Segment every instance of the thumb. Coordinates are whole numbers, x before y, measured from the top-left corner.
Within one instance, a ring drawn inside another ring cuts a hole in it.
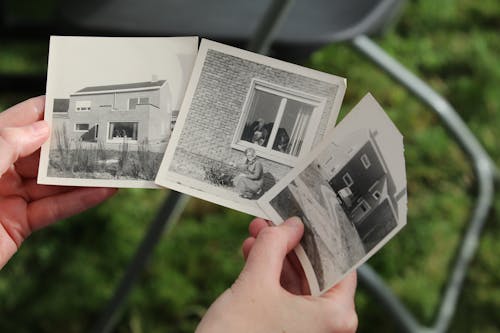
[[[303,234],[304,228],[302,223],[298,217],[291,217],[283,223],[277,226],[264,227],[257,236],[256,240],[251,249],[245,266],[242,273],[250,277],[255,277],[261,281],[265,281],[279,284],[284,259],[289,252],[297,246]]]
[[[38,121],[32,124],[22,127],[14,127],[0,128],[0,176],[8,170],[11,165],[17,161],[20,157],[24,157],[29,155],[38,149],[49,136],[49,131],[48,124],[44,121]]]

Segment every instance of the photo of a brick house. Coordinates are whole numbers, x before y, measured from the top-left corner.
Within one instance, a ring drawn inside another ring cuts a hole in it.
[[[100,142],[107,148],[116,148],[126,140],[131,147],[146,139],[151,143],[157,143],[167,140],[170,135],[172,113],[170,92],[167,81],[154,78],[150,81],[110,85],[84,87],[70,95],[67,112],[54,109],[53,116],[56,120],[56,127],[67,126],[67,132],[71,140],[87,142]],[[54,103],[55,109],[60,103]]]
[[[174,132],[172,145],[167,148],[165,174],[160,170],[156,183],[172,188],[184,184],[199,192],[189,194],[255,214],[257,212],[245,208],[253,205],[260,212],[256,204],[247,201],[256,200],[298,163],[334,124],[345,89],[345,79],[323,73],[319,74],[312,70],[297,70],[298,66],[255,55],[248,56],[247,52],[204,40],[198,54],[204,54],[201,71],[193,75],[192,79],[195,83],[189,104],[184,104],[181,110],[182,122],[178,122],[181,129],[177,137]],[[234,181],[239,174],[247,173],[244,160],[249,149],[254,152],[262,170],[261,185],[252,196],[246,195],[242,198]],[[240,202],[242,206],[232,206],[229,201]],[[224,200],[218,202],[216,196]],[[175,179],[175,184],[168,179]]]

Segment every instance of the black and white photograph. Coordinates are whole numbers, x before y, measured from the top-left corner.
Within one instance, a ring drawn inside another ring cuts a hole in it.
[[[172,138],[157,176],[156,183],[224,206],[265,218],[256,201],[282,178],[319,143],[328,130],[334,126],[346,88],[346,80],[342,78],[207,40],[202,40],[197,59]]]
[[[43,146],[40,161],[39,184],[158,188],[154,181],[173,130],[193,67],[197,52],[198,37],[144,38],[102,37],[69,37],[51,36],[50,43],[45,118],[51,125],[50,141]]]
[[[311,290],[315,294],[321,294],[366,260],[395,234],[406,222],[406,188],[403,141],[402,136],[371,95],[367,95],[340,123],[326,138],[324,143],[307,158],[300,166],[296,168],[257,202],[272,221],[278,224],[292,216],[299,216],[304,223],[305,231],[297,254],[304,268]]]

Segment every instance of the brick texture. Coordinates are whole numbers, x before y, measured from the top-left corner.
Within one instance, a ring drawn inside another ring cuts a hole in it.
[[[242,152],[230,147],[243,111],[246,96],[251,86],[252,79],[258,79],[284,87],[304,92],[319,97],[326,98],[325,110],[331,110],[338,91],[337,85],[314,79],[222,53],[209,49],[205,61],[180,138],[178,142],[170,170],[196,179],[203,180],[204,174],[203,169],[206,163],[213,163],[213,160],[224,162],[235,161],[241,161],[244,156]],[[290,166],[285,165],[260,157],[266,172],[270,172],[278,181],[290,170]],[[324,112],[317,132],[315,137],[313,146],[317,144],[325,132],[330,113]]]

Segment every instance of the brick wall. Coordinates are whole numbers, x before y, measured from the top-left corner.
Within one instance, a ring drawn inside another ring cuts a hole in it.
[[[333,84],[314,79],[236,57],[209,49],[202,72],[192,100],[191,106],[178,144],[170,170],[199,179],[200,171],[193,169],[203,164],[201,157],[205,156],[211,159],[222,161],[241,161],[244,156],[242,152],[231,148],[231,144],[240,119],[246,97],[251,85],[252,79],[258,79],[284,87],[289,88],[327,99],[325,109],[331,109],[339,87]],[[278,180],[286,174],[290,167],[261,157],[265,171],[270,171]],[[324,133],[330,116],[329,112],[324,112],[314,141],[316,145]],[[196,162],[187,157],[186,150],[199,157]]]

